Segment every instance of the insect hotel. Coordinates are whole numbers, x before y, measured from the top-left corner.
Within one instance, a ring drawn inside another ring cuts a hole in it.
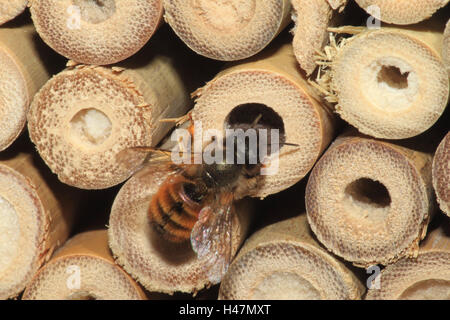
[[[0,299],[49,300],[151,300],[155,299],[272,300],[450,299],[450,135],[449,131],[450,1],[314,0],[0,0]]]

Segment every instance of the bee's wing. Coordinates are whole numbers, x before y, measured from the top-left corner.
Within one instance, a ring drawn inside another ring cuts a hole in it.
[[[230,192],[223,192],[215,196],[215,199],[207,206],[202,209],[199,214],[198,220],[191,233],[191,244],[193,249],[197,254],[198,258],[205,261],[205,266],[208,270],[208,276],[210,281],[214,284],[219,283],[226,272],[231,261],[232,246],[233,194]]]

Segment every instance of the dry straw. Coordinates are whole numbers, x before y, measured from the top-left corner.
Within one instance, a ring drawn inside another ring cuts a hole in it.
[[[267,226],[251,236],[246,242],[221,283],[219,299],[243,300],[254,299],[260,300],[271,299],[305,300],[320,299],[360,299],[365,289],[360,282],[344,264],[327,253],[314,239],[307,222],[306,215],[302,215]]]
[[[317,66],[315,62],[316,53],[323,50],[329,39],[327,30],[329,26],[333,25],[337,15],[333,10],[341,10],[345,7],[340,7],[341,3],[332,3],[331,0],[329,4],[326,0],[292,0],[293,11],[292,18],[295,23],[294,29],[292,31],[294,35],[293,42],[294,53],[302,69],[309,75],[313,73]]]

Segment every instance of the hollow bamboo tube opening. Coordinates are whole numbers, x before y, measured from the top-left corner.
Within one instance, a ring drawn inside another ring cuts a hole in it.
[[[13,19],[23,12],[28,4],[28,0],[0,0],[0,25],[1,25]]]
[[[417,253],[418,243],[423,237],[434,206],[431,188],[431,155],[374,139],[349,135],[339,138],[328,150],[315,166],[309,179],[306,191],[306,205],[309,222],[318,239],[331,251],[356,265],[365,267],[375,264],[387,264],[404,256],[411,256]]]
[[[363,286],[350,270],[320,247],[314,239],[307,223],[306,214],[301,215],[267,226],[251,236],[246,242],[221,283],[219,297],[221,299],[243,300],[252,299],[260,300],[266,299],[310,300],[327,299],[360,299],[363,292]]]
[[[439,9],[445,6],[448,2],[448,0],[432,0],[428,1],[418,0],[355,0],[358,5],[369,13],[371,12],[369,8],[378,7],[381,14],[380,18],[383,22],[401,25],[405,25],[417,23],[429,18]]]
[[[117,161],[117,154],[127,148],[131,147],[156,145],[167,133],[173,124],[161,123],[160,119],[180,117],[185,114],[192,104],[188,93],[200,82],[202,72],[193,72],[197,61],[181,50],[173,48],[172,43],[152,43],[152,45],[119,67],[99,67],[79,65],[65,70],[48,81],[35,97],[28,115],[28,125],[30,136],[41,156],[62,182],[82,189],[103,189],[119,184],[130,176],[130,168]],[[143,153],[138,155],[143,161],[146,155]],[[168,58],[168,53],[172,53],[172,57]]]
[[[170,243],[166,240],[151,226],[148,216],[148,209],[152,197],[158,190],[160,185],[168,175],[170,171],[158,170],[153,166],[148,166],[125,183],[114,201],[109,222],[109,243],[118,263],[150,292],[158,292],[172,294],[176,292],[194,293],[211,284],[204,261],[200,261],[192,249],[189,241],[179,244]],[[238,247],[244,240],[248,230],[252,210],[251,204],[245,201],[236,205],[233,226],[232,237],[233,241],[232,254],[236,252]]]
[[[331,20],[333,11],[329,4],[326,0],[292,0],[293,11],[292,18],[295,23],[293,45],[295,55],[302,69],[309,75],[316,69],[315,57],[317,51],[321,51],[328,40],[328,28]]]
[[[38,165],[34,155],[27,152],[13,152],[5,151],[0,158],[0,299],[12,298],[18,295],[31,280],[33,276],[45,261],[49,259],[54,250],[62,244],[67,238],[74,220],[75,202],[78,198],[76,192],[70,194],[66,188],[49,177],[50,172],[46,172],[45,166]]]
[[[450,161],[450,133],[447,134],[438,147],[434,156],[432,172],[433,180],[433,184],[437,199],[441,210],[449,216],[450,216],[450,188],[449,184],[450,178],[450,169],[449,165]]]
[[[100,1],[92,0],[41,0],[32,2],[30,9],[34,23],[39,34],[48,45],[60,54],[79,63],[99,65],[106,65],[121,61],[133,55],[147,43],[161,22],[163,9],[162,0],[104,0]]]
[[[380,299],[387,300],[397,299],[404,300],[450,300],[450,227],[448,220],[443,222],[441,226],[430,233],[421,245],[421,248],[417,258],[404,258],[393,264],[389,265],[381,272],[379,286],[378,288],[373,287],[367,294],[366,299],[371,300],[376,300]]]
[[[4,150],[10,146],[20,134],[25,126],[27,113],[32,99],[34,95],[39,89],[50,77],[50,72],[46,67],[47,58],[42,60],[41,56],[43,53],[36,42],[36,33],[32,24],[28,24],[20,27],[0,29],[0,67],[1,71],[0,84],[0,151]]]
[[[115,263],[108,246],[107,230],[98,230],[79,234],[69,240],[41,270],[36,274],[23,295],[23,300],[139,300],[146,299],[145,293],[135,281]]]
[[[247,58],[254,55],[266,47],[288,24],[291,7],[290,0],[269,0],[263,1],[253,0],[239,1],[235,0],[218,2],[213,0],[188,1],[182,0],[164,0],[165,19],[186,45],[199,54],[216,60],[233,61]]]
[[[204,132],[209,129],[222,130],[232,128],[247,127],[261,114],[260,123],[269,129],[268,135],[272,134],[270,129],[278,129],[281,149],[278,153],[270,154],[270,162],[266,164],[267,170],[275,169],[274,174],[269,174],[257,177],[257,183],[256,187],[246,191],[250,196],[263,197],[281,191],[293,185],[306,175],[322,152],[330,142],[334,134],[334,117],[310,90],[309,86],[300,72],[290,44],[285,44],[281,46],[275,46],[250,60],[224,70],[205,86],[197,91],[197,99],[192,114],[194,122],[202,126]],[[284,142],[298,145],[298,147],[283,146]],[[230,117],[240,120],[230,124]]]
[[[323,78],[329,85],[329,101],[337,101],[336,110],[342,118],[357,128],[361,132],[378,138],[393,139],[402,139],[419,135],[431,127],[439,119],[446,107],[449,95],[449,78],[441,56],[442,46],[442,33],[425,29],[410,30],[385,27],[379,30],[364,31],[349,39],[343,41],[336,47],[329,48],[333,54],[330,67]]]

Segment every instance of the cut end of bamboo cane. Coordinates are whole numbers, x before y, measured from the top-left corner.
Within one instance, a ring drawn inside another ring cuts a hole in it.
[[[288,1],[278,0],[257,1],[259,0],[219,2],[208,0],[193,1],[177,0],[164,0],[165,18],[178,36],[193,50],[199,54],[217,60],[231,61],[243,59],[255,55],[271,42],[285,24],[287,13],[291,9]]]
[[[448,2],[448,0],[431,0],[427,1],[419,0],[356,0],[359,6],[369,13],[373,12],[370,8],[378,7],[381,14],[380,19],[383,22],[401,25],[405,25],[417,23],[429,18],[439,9],[445,6]]]
[[[19,66],[12,53],[0,47],[0,67],[2,71],[2,75],[0,78],[0,151],[4,150],[12,144],[14,140],[18,137],[26,123],[26,115],[28,111],[30,100],[28,88],[24,75],[20,66]]]
[[[436,194],[438,202],[442,211],[450,216],[450,188],[449,184],[450,178],[450,169],[449,165],[450,161],[450,133],[447,133],[446,137],[442,141],[436,151],[433,162],[433,168],[432,172],[433,178],[433,184]]]
[[[303,215],[265,227],[256,233],[246,242],[239,255],[233,263],[223,280],[220,288],[219,299],[230,300],[293,300],[360,299],[362,291],[355,277],[339,262],[316,244],[309,234],[305,215]]]
[[[172,294],[176,292],[195,293],[211,284],[205,264],[199,260],[192,249],[189,241],[179,244],[167,242],[152,226],[148,217],[148,208],[152,197],[157,191],[160,185],[168,175],[167,171],[156,170],[156,168],[149,166],[126,182],[114,202],[111,213],[109,224],[109,243],[117,262],[131,275],[143,285],[148,291]],[[240,221],[236,214],[233,223],[233,252],[236,252],[238,246],[242,241],[246,227]]]
[[[320,112],[322,106],[305,92],[305,88],[276,72],[259,70],[250,68],[218,77],[202,89],[192,114],[194,121],[202,125],[202,130],[213,129],[227,129],[249,126],[258,116],[262,115],[260,122],[267,130],[269,136],[274,129],[279,131],[280,152],[269,154],[265,166],[267,174],[258,178],[257,186],[247,191],[251,196],[263,198],[270,194],[276,193],[289,187],[296,183],[308,173],[327,143],[326,125]],[[283,146],[284,142],[298,145],[298,147]]]
[[[316,69],[315,58],[314,58],[317,52],[322,50],[328,39],[328,34],[327,29],[329,25],[332,14],[331,6],[325,1],[321,0],[317,1],[303,0],[293,0],[292,3],[294,9],[292,18],[295,23],[293,45],[295,55],[301,67],[309,75]]]
[[[334,270],[336,264],[329,262],[332,258],[323,253],[318,249],[296,243],[280,242],[281,243],[265,244],[260,246],[248,253],[232,264],[221,285],[220,294],[220,299],[227,300],[307,300],[342,299],[350,299],[349,293],[342,289],[347,287],[338,270]]]
[[[442,114],[447,104],[449,93],[449,84],[448,75],[440,55],[419,39],[401,32],[393,30],[367,31],[355,37],[336,49],[337,53],[332,62],[331,79],[331,88],[334,92],[338,103],[336,109],[343,119],[358,128],[360,132],[379,138],[392,139],[402,139],[411,137],[421,134],[432,126]]]
[[[137,107],[143,104],[143,98],[137,89],[132,86],[125,76],[119,75],[108,69],[100,67],[94,68],[83,67],[65,71],[52,78],[40,91],[34,99],[28,117],[28,126],[31,139],[35,144],[40,154],[47,164],[63,183],[85,189],[99,189],[111,187],[127,179],[130,174],[129,168],[117,162],[116,155],[121,151],[130,147],[151,145],[151,132],[149,119],[145,119],[150,107]],[[142,161],[146,154],[141,154]]]
[[[60,256],[58,251],[55,258],[45,265],[35,276],[23,295],[23,300],[140,300],[146,297],[138,285],[118,266],[114,263],[112,257],[106,252],[99,252],[94,246],[107,246],[107,235],[106,230],[100,230],[80,234],[72,238],[60,249],[65,253]],[[90,244],[82,243],[87,241],[96,242]]]
[[[0,283],[0,299],[12,298],[16,296],[24,289],[40,266],[41,252],[43,246],[45,225],[48,223],[43,206],[36,192],[35,188],[28,179],[16,171],[0,163]]]
[[[426,183],[420,173],[422,167],[415,167],[413,162],[400,150],[386,143],[367,138],[348,138],[341,143],[330,148],[316,165],[309,179],[306,192],[306,203],[309,222],[318,239],[332,252],[357,265],[366,267],[375,264],[387,264],[406,255],[413,255],[417,250],[417,243],[422,237],[422,232],[430,213],[430,196]],[[419,161],[426,163],[428,156]]]
[[[0,25],[1,25],[13,19],[23,12],[28,4],[28,0],[0,0]]]
[[[119,62],[133,55],[146,44],[157,28],[162,18],[162,0],[105,0],[101,1],[85,0],[43,0],[41,1],[33,1],[30,8],[33,20],[37,31],[44,41],[56,51],[67,58],[84,64],[103,65]]]
[[[428,252],[419,255],[417,259],[403,259],[394,264],[388,266],[383,271],[381,277],[381,288],[378,290],[369,290],[366,300],[391,300],[395,299],[404,300],[450,300],[450,276],[448,271],[448,267],[450,263],[450,252]]]

